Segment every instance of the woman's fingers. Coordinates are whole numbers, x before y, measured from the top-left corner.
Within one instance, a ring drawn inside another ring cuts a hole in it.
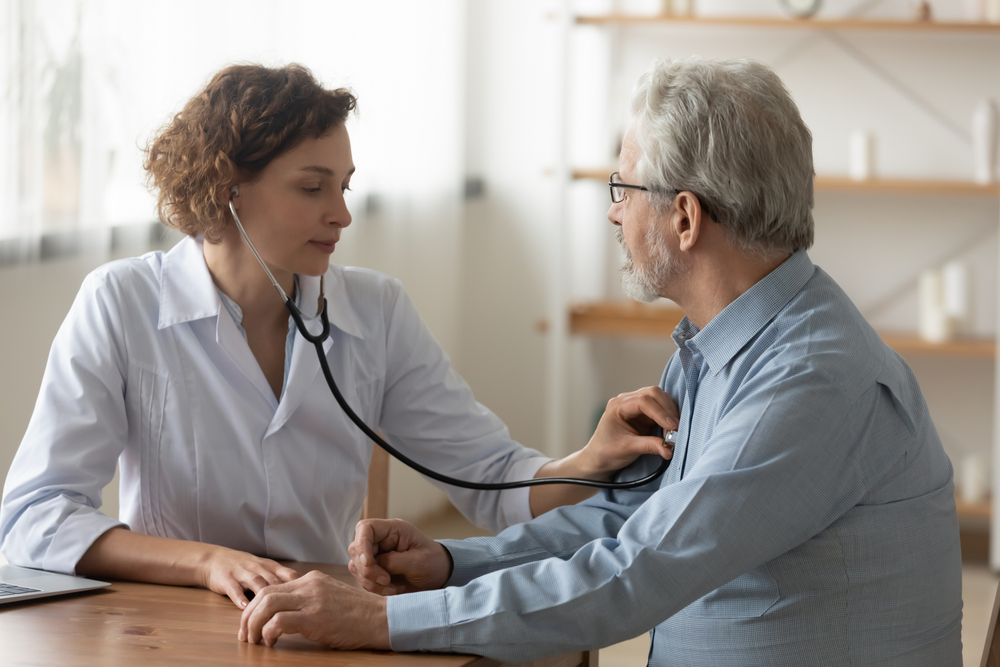
[[[666,442],[658,437],[647,437],[642,439],[642,444],[644,448],[643,454],[650,454],[660,456],[667,460],[672,459],[674,448],[673,443]]]
[[[228,596],[240,609],[245,608],[249,602],[248,596],[251,592],[255,595],[265,587],[287,583],[301,577],[300,573],[273,560],[234,550],[217,546],[212,553],[211,557],[204,566],[204,580],[202,585],[220,594]]]
[[[672,399],[664,392],[658,388],[648,388],[652,391],[644,391],[635,398],[631,412],[636,416],[640,414],[645,416],[666,430],[675,430],[679,422]]]
[[[244,593],[244,587],[234,579],[231,580],[226,587],[226,594],[239,609],[243,609],[248,605],[249,601]]]
[[[249,577],[248,580],[244,582],[246,588],[256,593],[273,583],[267,578],[259,574],[256,574]],[[277,583],[277,579],[275,576],[275,583]]]
[[[658,387],[648,387],[638,391],[622,394],[609,401],[609,411],[619,419],[627,423],[646,424],[650,425],[655,424],[667,431],[677,429],[679,422],[679,416],[677,408],[672,398]]]

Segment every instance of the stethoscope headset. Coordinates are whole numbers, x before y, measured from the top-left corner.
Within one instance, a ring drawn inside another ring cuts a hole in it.
[[[335,399],[345,413],[370,439],[387,452],[411,468],[430,478],[449,485],[476,490],[501,490],[553,484],[568,484],[606,489],[629,489],[642,486],[660,477],[670,464],[670,460],[663,460],[652,474],[637,480],[622,482],[607,482],[578,478],[560,478],[550,477],[498,483],[472,482],[453,478],[425,467],[396,450],[361,420],[345,400],[331,373],[322,344],[329,338],[330,324],[328,319],[323,276],[320,280],[320,297],[324,303],[320,316],[323,330],[317,335],[311,334],[306,327],[302,313],[276,280],[251,241],[240,220],[233,203],[233,197],[239,194],[239,186],[233,186],[229,198],[229,208],[240,234],[266,273],[290,314],[300,334],[315,347],[319,363],[326,381]],[[676,431],[667,431],[664,442],[674,442]]]

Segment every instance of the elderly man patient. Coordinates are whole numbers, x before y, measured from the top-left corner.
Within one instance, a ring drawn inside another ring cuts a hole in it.
[[[903,359],[883,344],[838,285],[805,254],[813,241],[813,174],[811,137],[787,91],[772,70],[753,61],[659,61],[640,79],[632,103],[633,119],[624,139],[618,172],[611,177],[610,219],[626,252],[623,285],[636,300],[673,299],[687,314],[672,336],[678,348],[666,365],[660,387],[647,390],[651,404],[669,395],[681,409],[675,453],[664,478],[636,491],[604,493],[574,506],[563,507],[489,538],[434,542],[401,521],[359,523],[349,566],[367,590],[352,589],[318,574],[264,589],[243,613],[240,639],[273,644],[282,633],[300,633],[331,645],[472,653],[512,662],[611,644],[650,630],[650,665],[895,665],[906,667],[961,665],[961,566],[952,472],[916,381]],[[614,398],[597,428],[605,434],[647,434],[643,421]],[[658,459],[644,455],[621,475],[631,478],[654,469]]]

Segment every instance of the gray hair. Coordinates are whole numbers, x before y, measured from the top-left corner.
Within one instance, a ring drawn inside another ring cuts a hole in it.
[[[640,152],[636,170],[642,184],[651,189],[651,204],[662,212],[680,190],[696,193],[706,213],[725,230],[731,241],[745,250],[766,255],[809,248],[814,240],[812,138],[786,88],[771,68],[753,60],[705,61],[695,58],[684,60],[657,60],[639,80],[632,98],[633,127]]]

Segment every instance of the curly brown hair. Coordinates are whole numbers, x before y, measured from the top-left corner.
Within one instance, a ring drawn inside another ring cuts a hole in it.
[[[150,188],[157,190],[157,212],[162,222],[192,236],[202,234],[210,242],[218,242],[230,216],[225,203],[219,199],[219,190],[237,179],[252,180],[275,158],[294,147],[304,138],[318,138],[345,121],[356,106],[356,97],[347,89],[324,90],[307,68],[297,64],[276,68],[248,64],[230,66],[215,74],[204,90],[192,99],[153,138],[146,147],[144,164]]]

